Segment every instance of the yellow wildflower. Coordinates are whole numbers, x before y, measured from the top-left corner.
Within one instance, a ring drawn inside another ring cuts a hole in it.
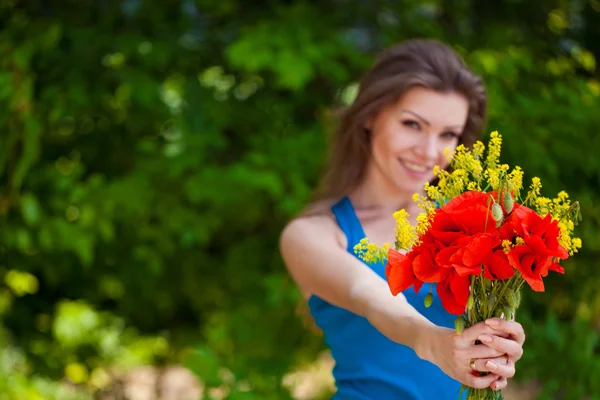
[[[535,177],[533,178],[532,179],[531,190],[535,192],[536,196],[539,195],[542,187],[540,178],[539,177]]]
[[[502,141],[501,137],[497,131],[493,131],[490,136],[490,141],[488,149],[488,152],[486,160],[486,167],[489,169],[493,169],[499,161],[501,151]]]
[[[393,216],[396,221],[396,231],[397,249],[404,249],[408,250],[412,247],[416,240],[415,228],[412,226],[408,220],[408,213],[403,208],[402,210],[396,211]]]
[[[442,195],[438,187],[430,185],[427,181],[424,188],[429,198],[434,201],[441,201],[442,199]]]
[[[519,192],[521,190],[522,186],[523,175],[523,171],[519,166],[515,166],[515,167],[508,176],[508,179],[511,189],[515,191],[515,192]]]
[[[473,154],[476,159],[479,159],[484,156],[483,155],[485,149],[485,145],[480,141],[477,141],[473,146]]]
[[[498,187],[500,183],[500,170],[497,168],[488,168],[485,175],[487,178],[489,183],[493,189],[499,188]]]
[[[354,246],[354,251],[358,258],[363,260],[367,263],[383,263],[387,260],[387,256],[389,245],[385,246],[382,248],[374,244],[369,242],[367,238],[362,238],[358,244]]]
[[[565,191],[560,191],[557,196],[559,200],[563,202],[567,201],[568,198],[569,200],[569,196],[567,192]]]
[[[571,242],[572,246],[569,252],[570,252],[571,255],[578,252],[578,248],[579,250],[582,246],[582,240],[579,238],[575,237],[571,239]]]
[[[540,194],[542,186],[541,181],[539,177],[533,177],[527,197],[524,203],[535,204],[537,198]]]
[[[550,207],[551,203],[552,203],[550,199],[545,197],[539,197],[535,199],[536,212],[540,213],[544,213],[545,214],[549,213],[551,209]]]
[[[425,233],[426,233],[430,226],[431,216],[433,214],[421,213],[417,216],[417,220],[418,224],[416,230],[417,234],[421,235]]]

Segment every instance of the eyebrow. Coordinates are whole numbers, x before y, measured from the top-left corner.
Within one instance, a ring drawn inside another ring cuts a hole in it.
[[[401,109],[401,111],[408,113],[414,116],[419,119],[425,124],[429,126],[432,124],[429,121],[418,114],[410,110],[406,109]],[[461,125],[454,125],[450,126],[446,126],[445,129],[461,129],[464,127]]]

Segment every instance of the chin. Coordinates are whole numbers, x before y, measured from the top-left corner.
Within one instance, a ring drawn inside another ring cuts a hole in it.
[[[408,182],[404,181],[405,182],[400,182],[396,184],[396,186],[400,192],[413,194],[418,192],[422,192],[425,184],[425,181],[413,184],[408,184]]]

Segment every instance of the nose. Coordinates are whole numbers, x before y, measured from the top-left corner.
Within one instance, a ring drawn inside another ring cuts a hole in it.
[[[423,134],[419,143],[416,147],[417,152],[419,156],[423,158],[423,160],[430,162],[434,162],[437,158],[438,144],[438,139],[437,135],[425,134],[424,136]]]

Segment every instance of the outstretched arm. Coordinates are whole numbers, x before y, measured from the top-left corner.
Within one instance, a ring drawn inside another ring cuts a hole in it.
[[[304,293],[317,295],[330,303],[364,317],[378,330],[392,341],[411,347],[419,357],[437,365],[448,375],[461,382],[475,388],[487,388],[500,377],[493,373],[484,377],[476,377],[471,373],[470,360],[474,358],[495,358],[505,354],[492,347],[475,343],[481,335],[497,335],[498,331],[483,323],[477,324],[458,335],[451,329],[436,326],[411,306],[402,294],[393,297],[386,282],[373,271],[345,250],[345,245],[340,238],[339,231],[333,220],[324,216],[293,220],[284,230],[280,239],[281,252],[285,263],[291,275]]]

